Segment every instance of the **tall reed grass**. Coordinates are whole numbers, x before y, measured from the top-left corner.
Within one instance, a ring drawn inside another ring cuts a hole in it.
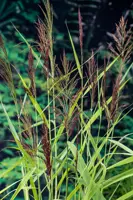
[[[2,37],[0,37],[0,47],[2,52],[0,60],[0,73],[10,89],[11,94],[13,98],[16,110],[16,119],[18,122],[18,127],[16,128],[9,116],[5,105],[1,102],[2,107],[8,122],[8,125],[14,141],[14,147],[18,154],[18,161],[1,174],[0,178],[8,178],[10,172],[13,172],[16,167],[20,167],[22,175],[21,179],[14,183],[8,185],[0,191],[1,199],[17,199],[20,192],[23,199],[28,200],[30,199],[41,200],[47,199],[52,200],[71,200],[113,200],[120,183],[128,178],[133,176],[133,169],[131,168],[119,173],[114,173],[118,167],[122,167],[133,162],[133,150],[124,144],[122,140],[126,139],[126,135],[122,138],[117,139],[114,137],[115,127],[128,113],[121,109],[120,99],[123,89],[128,82],[127,75],[132,66],[129,62],[132,49],[131,36],[131,31],[126,29],[127,25],[123,17],[121,19],[119,23],[116,27],[116,33],[112,35],[114,42],[114,46],[110,46],[110,50],[111,56],[109,61],[104,63],[104,67],[100,68],[95,58],[97,52],[92,52],[92,56],[84,61],[83,50],[84,46],[82,20],[80,10],[78,11],[79,25],[79,41],[81,52],[80,56],[77,55],[71,34],[68,28],[68,34],[74,57],[74,63],[70,63],[67,59],[65,50],[61,59],[61,68],[56,62],[56,58],[53,51],[53,45],[54,45],[52,33],[53,17],[52,9],[48,0],[43,11],[45,21],[39,20],[36,24],[38,35],[37,49],[33,48],[17,29],[21,37],[26,43],[29,49],[28,62],[28,75],[30,82],[29,86],[24,78],[20,73],[17,67],[13,66],[9,63],[7,54]],[[47,107],[41,107],[38,102],[38,93],[36,85],[36,73],[40,64],[42,68],[44,77],[40,77],[46,79]],[[107,96],[107,87],[108,71],[115,67],[116,62],[119,67],[112,90],[111,95]],[[16,73],[21,81],[22,87],[25,92],[24,97],[21,97],[16,94],[16,86],[14,82],[12,73]],[[123,195],[117,196],[117,200],[123,200],[132,198],[133,194],[133,189]],[[28,113],[27,108],[29,99],[32,106],[32,116]],[[121,160],[115,160],[115,155],[121,155]],[[104,132],[102,128],[103,119],[105,121]],[[33,114],[35,119],[33,121]]]

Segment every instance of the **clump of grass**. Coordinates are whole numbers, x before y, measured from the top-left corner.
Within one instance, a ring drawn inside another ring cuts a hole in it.
[[[25,92],[24,98],[22,101],[22,108],[18,109],[18,123],[20,123],[20,128],[18,133],[10,118],[3,103],[2,106],[16,144],[15,148],[19,151],[19,160],[1,174],[0,178],[7,178],[16,167],[21,167],[22,176],[15,190],[12,189],[13,185],[7,186],[0,191],[2,195],[2,199],[9,198],[12,200],[16,198],[21,190],[23,190],[25,200],[31,199],[39,200],[43,199],[46,194],[48,194],[47,199],[51,200],[58,199],[62,199],[103,200],[108,199],[112,200],[119,186],[114,189],[114,184],[118,184],[128,177],[132,177],[133,169],[131,168],[117,174],[109,173],[114,170],[118,167],[122,167],[129,163],[133,163],[133,152],[131,148],[124,145],[123,140],[126,136],[117,141],[114,137],[114,131],[116,126],[123,118],[126,115],[119,111],[119,96],[127,82],[126,77],[127,73],[132,66],[131,64],[123,77],[123,69],[131,54],[132,45],[130,45],[131,37],[130,32],[126,30],[126,23],[122,17],[119,24],[116,27],[116,35],[112,35],[117,46],[110,48],[114,59],[110,62],[106,63],[103,70],[99,70],[99,66],[95,61],[95,54],[93,51],[91,57],[84,61],[83,52],[83,35],[82,22],[80,10],[78,11],[79,25],[79,36],[81,52],[81,62],[80,62],[70,33],[68,28],[68,33],[75,59],[74,64],[68,61],[64,50],[61,69],[56,62],[53,50],[52,24],[53,20],[52,15],[52,10],[48,0],[45,8],[47,13],[44,12],[45,21],[38,20],[37,27],[39,40],[37,49],[33,49],[24,37],[19,33],[28,46],[29,50],[28,61],[28,74],[30,81],[30,86],[27,85],[23,76],[16,70]],[[47,83],[47,107],[41,107],[38,102],[38,96],[35,78],[35,67],[34,60],[37,59],[37,63],[42,66],[45,79]],[[117,61],[120,61],[120,69],[113,86],[112,95],[107,98],[106,93],[106,86],[107,72]],[[1,73],[15,95],[15,88],[12,77],[11,65],[1,58],[0,60],[1,68]],[[130,191],[121,196],[117,196],[117,200],[123,200],[133,196],[133,191]],[[105,133],[101,135],[102,119],[106,117],[108,125],[105,129]],[[29,99],[33,109],[31,116],[25,114]],[[117,154],[122,154],[127,156],[123,160],[111,162]],[[2,39],[0,37],[0,47],[4,54],[6,51]],[[88,106],[85,110],[86,97],[90,98],[87,102]],[[96,130],[97,134],[93,134],[96,123],[98,127]],[[113,188],[112,194],[109,192],[111,187]],[[84,68],[86,63],[88,63],[88,67]],[[82,86],[79,89],[78,85]],[[35,115],[35,120],[32,116]],[[110,195],[107,195],[107,190]],[[8,56],[6,53],[6,60]]]

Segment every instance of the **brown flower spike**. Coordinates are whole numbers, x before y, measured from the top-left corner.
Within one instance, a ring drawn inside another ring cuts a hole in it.
[[[50,159],[51,155],[51,149],[50,142],[48,136],[48,128],[44,125],[42,125],[42,135],[43,133],[42,140],[42,146],[45,158],[45,162],[47,169],[47,173],[49,177],[51,174],[51,167],[52,169],[51,161],[51,157]]]

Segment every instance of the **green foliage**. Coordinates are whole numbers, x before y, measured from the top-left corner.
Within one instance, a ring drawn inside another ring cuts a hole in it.
[[[36,200],[43,199],[44,195],[48,200],[58,199],[109,200],[115,199],[120,200],[132,198],[133,194],[132,181],[133,172],[132,165],[133,161],[132,140],[132,119],[128,115],[130,109],[124,110],[120,107],[120,96],[128,82],[128,73],[132,66],[125,61],[122,56],[126,53],[123,49],[118,55],[113,55],[112,60],[105,64],[104,68],[99,70],[96,64],[94,52],[87,61],[81,59],[81,63],[75,47],[71,32],[68,32],[72,51],[75,59],[73,66],[68,60],[64,51],[61,61],[61,68],[56,62],[54,51],[53,32],[53,13],[48,0],[45,6],[44,21],[39,21],[37,25],[39,40],[36,49],[32,44],[32,40],[26,40],[24,36],[15,28],[19,39],[25,43],[21,47],[17,46],[12,47],[12,42],[9,43],[7,51],[2,39],[0,46],[2,54],[0,60],[1,69],[0,74],[4,79],[0,85],[1,97],[0,111],[1,115],[1,134],[0,138],[3,142],[2,151],[6,156],[2,161],[0,165],[1,172],[0,177],[0,183],[2,187],[0,193],[2,199],[16,199],[21,198],[27,200],[31,198]],[[110,93],[107,92],[106,84],[110,84],[106,77],[111,69],[116,67],[119,62],[121,64],[116,75],[114,84]],[[34,14],[27,16],[24,12],[22,15],[25,19],[33,22]],[[22,10],[25,5],[20,1],[16,1]],[[123,17],[118,25],[124,27],[125,23]],[[130,181],[131,187],[126,183]],[[122,126],[122,132],[118,126]],[[78,25],[82,26],[80,20]],[[59,39],[64,37],[59,35]],[[26,4],[31,2],[27,0]],[[129,48],[129,54],[132,49]],[[128,68],[124,69],[127,64]],[[75,2],[74,6],[78,5]],[[81,53],[82,58],[82,48]]]

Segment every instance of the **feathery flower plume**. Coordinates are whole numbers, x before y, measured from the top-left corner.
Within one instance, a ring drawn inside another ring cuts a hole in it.
[[[45,158],[45,162],[47,169],[48,176],[52,175],[51,174],[52,165],[51,164],[51,157],[50,159],[51,155],[51,149],[50,142],[48,136],[48,129],[43,123],[42,128],[42,135],[43,133],[42,140],[42,146]]]
[[[80,7],[78,10],[78,14],[79,28],[79,38],[80,44],[80,48],[83,49],[83,31],[82,22],[82,18],[80,10]]]
[[[16,94],[15,90],[14,85],[12,74],[11,66],[8,60],[8,57],[6,49],[4,45],[4,42],[1,35],[0,36],[0,43],[1,57],[3,58],[0,58],[0,75],[6,82],[8,86],[9,87],[14,100],[15,103],[16,101]]]
[[[116,80],[113,88],[112,97],[112,101],[110,107],[110,120],[114,121],[112,120],[114,119],[118,109],[119,94],[119,93],[121,78],[122,80],[122,73],[119,73],[119,74]]]
[[[124,17],[122,17],[118,25],[116,25],[116,33],[114,34],[112,34],[112,36],[115,42],[115,46],[113,47],[111,46],[109,47],[111,51],[114,56],[120,56],[121,59],[119,72],[116,79],[113,89],[112,94],[112,101],[110,105],[109,111],[110,115],[110,121],[113,121],[115,117],[119,106],[118,105],[120,97],[119,91],[121,83],[123,68],[124,70],[124,64],[129,61],[129,60],[131,53],[132,49],[131,36],[131,30],[126,30],[127,28],[127,22],[125,22]]]
[[[40,20],[38,20],[37,27],[39,41],[38,45],[39,43],[39,50],[41,54],[44,64],[43,68],[44,72],[44,73],[46,76],[47,78],[49,74],[49,59],[50,47],[50,43],[47,33],[47,28],[45,24]]]
[[[89,59],[88,63],[88,67],[87,69],[88,73],[89,83],[92,87],[91,94],[91,107],[93,107],[94,103],[95,96],[96,92],[97,82],[96,83],[97,77],[97,65],[94,58],[94,52],[92,51],[91,59]]]
[[[131,29],[127,30],[126,31],[127,27],[127,21],[124,20],[124,17],[121,17],[120,21],[118,25],[116,23],[116,33],[112,34],[111,34],[115,42],[114,48],[112,45],[109,45],[109,48],[114,56],[120,56],[122,58],[122,62],[124,63],[128,61],[130,57],[132,50],[133,45],[132,44],[131,39],[132,35],[131,33]]]
[[[36,90],[35,77],[35,68],[33,67],[34,57],[33,59],[32,49],[30,49],[28,56],[28,63],[29,61],[28,69],[28,73],[31,83],[31,87],[30,85],[32,94],[35,98],[36,94]]]

